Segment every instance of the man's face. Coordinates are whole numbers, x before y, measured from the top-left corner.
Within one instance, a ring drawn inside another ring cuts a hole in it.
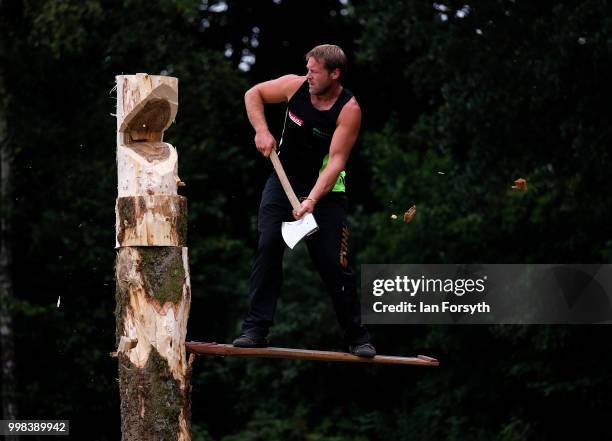
[[[306,65],[307,71],[306,77],[308,81],[310,94],[315,95],[323,95],[329,90],[334,80],[337,80],[338,76],[337,68],[330,73],[325,66],[324,61],[318,61],[315,57],[310,57]]]

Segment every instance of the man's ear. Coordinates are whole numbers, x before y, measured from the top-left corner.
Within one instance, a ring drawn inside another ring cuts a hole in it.
[[[337,80],[340,76],[340,70],[339,68],[335,68],[335,69],[331,71],[331,77],[333,80]]]

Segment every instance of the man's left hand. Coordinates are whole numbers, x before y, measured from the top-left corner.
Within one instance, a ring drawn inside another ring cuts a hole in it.
[[[314,200],[312,199],[304,199],[301,203],[301,207],[297,210],[293,210],[293,215],[296,220],[298,220],[308,213],[312,213],[316,204]]]

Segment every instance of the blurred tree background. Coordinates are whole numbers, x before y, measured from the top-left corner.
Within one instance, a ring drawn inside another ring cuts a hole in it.
[[[246,287],[256,240],[256,216],[260,193],[271,166],[254,148],[252,131],[243,108],[243,93],[251,85],[286,73],[304,73],[303,54],[318,43],[339,43],[351,61],[346,86],[356,94],[364,113],[362,133],[348,167],[353,265],[368,263],[609,263],[612,259],[612,206],[609,193],[612,137],[609,106],[612,65],[612,12],[608,1],[450,0],[438,3],[418,1],[291,1],[123,0],[0,1],[1,69],[7,128],[2,138],[12,158],[12,210],[1,209],[12,225],[14,302],[8,305],[14,319],[19,417],[70,419],[73,439],[118,440],[119,410],[116,361],[107,355],[114,349],[114,201],[116,193],[114,76],[142,72],[179,77],[179,112],[165,139],[179,151],[179,170],[189,202],[189,251],[193,290],[188,339],[223,342],[235,337],[247,306]],[[306,440],[317,441],[404,439],[441,440],[610,439],[612,332],[607,326],[386,326],[370,327],[380,354],[431,354],[443,362],[437,369],[259,360],[198,358],[193,373],[193,433],[196,441]],[[276,346],[340,349],[340,337],[330,303],[302,247],[285,256],[285,287],[272,337]],[[284,106],[266,109],[273,133],[280,134]],[[417,215],[410,224],[390,219],[416,203]],[[529,182],[527,193],[510,191],[513,180],[522,176]]]

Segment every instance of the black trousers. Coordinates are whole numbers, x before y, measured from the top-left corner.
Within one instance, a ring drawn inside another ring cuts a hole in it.
[[[361,324],[360,308],[356,290],[356,274],[348,267],[347,252],[348,231],[347,220],[348,203],[346,194],[330,192],[318,202],[313,213],[320,229],[305,239],[310,256],[325,285],[332,300],[336,315],[346,344],[364,343],[369,341],[369,334]],[[259,242],[249,282],[250,309],[242,325],[242,332],[265,337],[273,323],[278,299],[280,295],[283,275],[282,260],[286,246],[281,236],[281,225],[283,221],[294,221],[291,205],[276,174],[272,173],[268,179],[262,194],[258,217]],[[307,196],[311,189],[311,185],[306,185],[291,177],[291,184],[298,197]]]

